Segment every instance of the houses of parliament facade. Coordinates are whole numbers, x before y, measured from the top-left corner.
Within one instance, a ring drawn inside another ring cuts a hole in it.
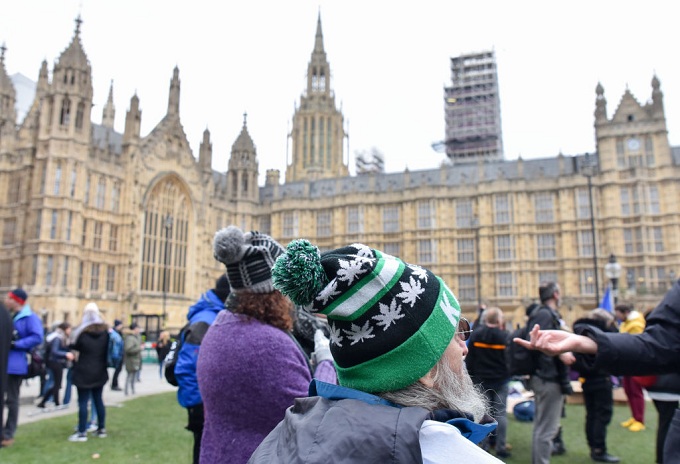
[[[618,281],[618,296],[646,308],[655,306],[680,271],[680,147],[669,146],[660,81],[653,75],[650,101],[641,105],[627,89],[611,116],[600,84],[595,90],[595,151],[591,154],[525,160],[454,163],[430,170],[391,173],[373,172],[351,177],[343,155],[344,119],[335,102],[319,18],[304,91],[293,115],[291,160],[282,179],[279,170],[267,170],[265,186],[258,186],[258,155],[244,118],[242,130],[232,146],[227,172],[213,171],[210,132],[205,130],[197,157],[191,150],[180,120],[180,71],[175,68],[170,81],[167,113],[148,134],[140,134],[142,116],[137,95],[131,97],[122,134],[113,129],[115,111],[111,92],[99,125],[92,121],[92,71],[80,38],[80,20],[70,42],[49,72],[45,61],[39,71],[34,102],[22,122],[17,120],[15,91],[6,70],[3,46],[0,69],[0,292],[20,285],[29,292],[31,305],[47,324],[60,319],[78,323],[86,302],[96,301],[108,322],[136,315],[161,315],[170,329],[184,326],[187,309],[225,269],[211,255],[214,232],[230,224],[268,233],[284,245],[296,238],[308,238],[323,251],[358,241],[427,268],[443,278],[458,297],[464,312],[473,313],[480,302],[502,307],[510,319],[519,322],[526,305],[537,296],[538,282],[554,280],[562,285],[562,312],[569,323],[582,311],[595,306],[608,281],[603,268],[612,254],[623,270]]]

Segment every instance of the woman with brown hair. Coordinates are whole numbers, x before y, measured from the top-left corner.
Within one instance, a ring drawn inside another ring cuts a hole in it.
[[[171,345],[170,332],[165,330],[160,332],[158,340],[155,347],[157,355],[159,366],[159,375],[162,380],[163,378],[163,372],[165,363],[165,359],[168,354],[170,350]]]
[[[244,233],[237,227],[231,226],[218,232],[214,240],[215,257],[225,265],[232,292],[226,302],[227,309],[220,312],[203,339],[197,365],[198,382],[205,409],[205,422],[201,445],[200,462],[209,464],[218,462],[245,463],[259,444],[284,416],[286,409],[293,404],[294,398],[306,396],[312,376],[333,384],[337,380],[327,340],[319,329],[312,362],[314,369],[290,333],[293,326],[293,303],[272,286],[271,269],[277,257],[285,250],[269,236],[255,232]]]

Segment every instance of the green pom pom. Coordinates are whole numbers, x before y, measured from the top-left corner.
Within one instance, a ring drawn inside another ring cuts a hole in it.
[[[295,304],[304,306],[310,304],[316,296],[328,283],[328,279],[321,264],[321,258],[318,248],[305,239],[293,240],[288,246],[285,253],[278,257],[272,269],[272,278],[274,287],[292,300]]]

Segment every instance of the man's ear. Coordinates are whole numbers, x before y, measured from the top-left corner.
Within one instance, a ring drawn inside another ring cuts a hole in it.
[[[418,381],[426,387],[429,388],[433,388],[434,384],[433,373],[431,369],[425,376],[421,377]]]

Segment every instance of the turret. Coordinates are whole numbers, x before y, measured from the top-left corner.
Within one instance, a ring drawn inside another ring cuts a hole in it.
[[[607,122],[606,100],[604,96],[604,90],[602,85],[598,82],[596,89],[596,100],[595,121],[596,125],[598,124]]]
[[[228,166],[228,183],[227,190],[230,198],[236,200],[246,200],[257,201],[258,197],[258,189],[257,185],[258,171],[258,166],[256,150],[254,143],[247,130],[247,114],[244,114],[243,126],[241,132],[232,146],[231,154]]]
[[[137,145],[140,137],[141,123],[141,116],[142,112],[139,108],[139,99],[135,93],[130,101],[130,108],[126,114],[124,135],[123,136],[123,146],[124,150],[128,150],[128,147]]]
[[[199,150],[199,164],[202,170],[206,172],[211,172],[212,160],[212,144],[210,140],[210,131],[206,128],[203,134],[203,139],[200,145]]]
[[[113,81],[112,79],[110,86],[107,102],[103,109],[102,120],[102,126],[110,129],[114,129],[115,107],[113,103]]]
[[[179,114],[180,83],[179,76],[179,70],[176,65],[173,72],[173,77],[171,81],[169,95],[167,115],[169,116],[171,115],[178,116]]]
[[[16,91],[6,70],[4,61],[6,49],[4,43],[0,48],[0,140],[4,139],[7,135],[14,133],[16,122]]]

